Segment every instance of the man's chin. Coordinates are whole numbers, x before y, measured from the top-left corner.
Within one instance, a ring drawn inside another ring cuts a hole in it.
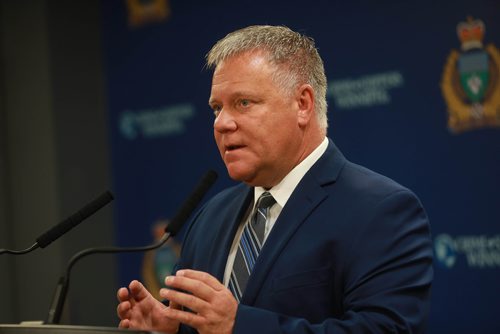
[[[252,185],[251,183],[254,177],[253,173],[251,173],[247,170],[242,170],[237,168],[233,168],[226,166],[230,178],[236,181],[247,183],[247,184]]]

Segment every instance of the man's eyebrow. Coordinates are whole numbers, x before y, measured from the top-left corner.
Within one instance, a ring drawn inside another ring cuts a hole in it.
[[[242,91],[244,92],[236,92],[228,96],[230,100],[235,100],[239,98],[251,98],[255,96],[255,94],[248,92]],[[210,98],[208,102],[208,105],[211,105],[216,104],[221,102],[218,99],[214,98]]]

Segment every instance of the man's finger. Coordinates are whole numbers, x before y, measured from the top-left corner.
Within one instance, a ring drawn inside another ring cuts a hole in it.
[[[118,327],[121,328],[129,328],[130,326],[130,321],[127,319],[123,319],[125,320],[121,320]]]
[[[128,314],[131,308],[131,306],[130,302],[126,301],[125,302],[121,302],[117,307],[117,314],[120,319],[128,318]]]
[[[209,286],[213,289],[217,291],[219,291],[225,288],[225,287],[218,279],[211,275],[205,272],[188,269],[182,269],[184,270],[179,270],[176,274],[176,276],[178,276],[190,278],[199,281],[203,282]]]
[[[129,293],[127,288],[123,287],[117,291],[117,298],[119,302],[121,302],[125,301],[129,299]]]
[[[133,299],[138,302],[146,298],[149,294],[147,290],[143,285],[143,284],[136,280],[134,280],[129,284],[128,289],[129,295],[129,299]]]
[[[180,290],[185,291],[198,297],[204,300],[209,301],[214,293],[216,291],[204,282],[199,280],[181,276],[169,276],[165,278],[165,283],[168,288],[172,288]]]
[[[197,328],[198,328],[203,325],[206,324],[207,320],[203,317],[194,313],[186,311],[176,309],[172,308],[169,308],[165,313],[165,314],[168,318],[173,319],[192,327]]]
[[[193,311],[197,313],[203,313],[210,308],[210,304],[204,300],[200,298],[195,295],[166,288],[160,290],[160,296],[174,303],[174,305],[180,305],[188,308]]]

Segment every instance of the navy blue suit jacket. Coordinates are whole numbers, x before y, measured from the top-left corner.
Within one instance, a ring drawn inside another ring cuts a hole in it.
[[[240,334],[315,333],[424,333],[429,311],[429,295],[432,278],[432,250],[428,220],[423,208],[414,194],[394,181],[347,161],[330,139],[327,151],[304,176],[284,207],[260,254],[238,308],[234,332]],[[186,234],[178,267],[206,271],[222,281],[229,251],[239,224],[253,197],[253,188],[240,184],[218,194],[205,205],[194,218]],[[192,332],[188,327],[183,326],[179,332]]]

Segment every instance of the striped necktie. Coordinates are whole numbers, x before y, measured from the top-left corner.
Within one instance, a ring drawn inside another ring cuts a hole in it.
[[[228,286],[231,291],[239,303],[247,283],[250,275],[254,266],[263,244],[266,222],[268,220],[270,207],[276,203],[275,200],[269,192],[264,192],[258,199],[252,218],[246,224],[243,230],[235,259]]]

